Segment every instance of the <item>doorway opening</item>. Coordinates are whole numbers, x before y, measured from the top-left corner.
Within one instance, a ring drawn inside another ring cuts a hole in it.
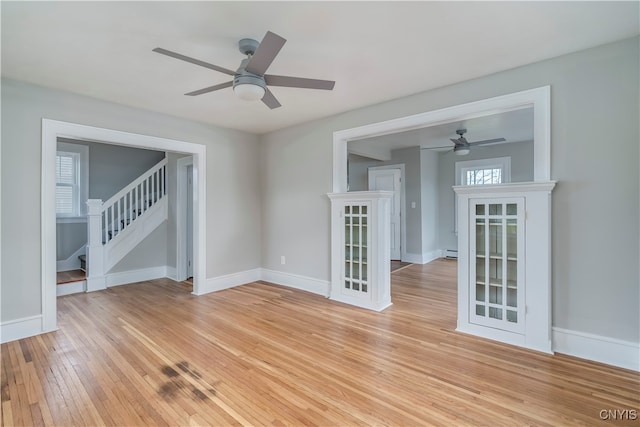
[[[194,183],[193,166],[193,156],[187,156],[177,160],[177,186],[176,197],[177,201],[176,218],[176,279],[181,282],[192,278],[194,274],[193,271],[194,262],[193,257],[194,252],[193,247],[194,240],[193,237],[193,187]]]
[[[151,149],[191,155],[193,162],[193,188],[194,200],[193,207],[194,265],[193,294],[198,295],[205,278],[206,258],[206,242],[201,236],[206,236],[206,146],[182,141],[64,122],[47,119],[42,119],[41,228],[42,232],[41,245],[42,250],[41,267],[42,332],[49,332],[57,329],[56,272],[56,179],[55,164],[58,138],[62,137],[108,144]]]
[[[368,167],[368,190],[373,191],[377,190],[392,191],[393,195],[390,205],[390,261],[403,261],[407,262],[406,257],[407,253],[404,249],[406,245],[406,229],[404,220],[406,216],[403,212],[403,208],[405,201],[405,172],[404,163],[399,165],[377,166]]]
[[[548,86],[470,103],[345,130],[334,132],[333,193],[341,193],[349,191],[352,183],[350,176],[353,165],[349,161],[353,155],[363,156],[362,146],[355,147],[360,141],[376,139],[381,140],[393,134],[416,131],[448,124],[525,110],[532,112],[531,136],[532,154],[531,176],[522,181],[546,182],[550,180],[550,90]],[[456,252],[468,253],[468,241],[460,241],[454,226],[458,223],[458,213],[454,211],[455,196],[451,190],[451,213],[445,216],[451,223],[451,240],[457,244]],[[437,151],[422,150],[419,142],[414,155],[424,159],[419,168],[423,173],[431,168],[422,166],[432,164],[438,155]],[[370,154],[364,156],[374,158],[380,155],[382,161],[389,161],[392,156],[375,146]],[[458,291],[458,318],[460,322],[460,307],[469,306],[468,295]],[[438,254],[431,259],[443,256],[448,248],[436,248]],[[459,288],[465,280],[458,272]],[[546,310],[550,311],[551,302],[549,298]],[[467,152],[453,154],[468,154],[470,150],[463,150]],[[421,236],[428,239],[428,233]],[[480,137],[480,139],[490,139],[490,137]],[[423,208],[430,207],[422,203]],[[451,133],[456,134],[457,128]],[[453,171],[450,178],[454,178]]]

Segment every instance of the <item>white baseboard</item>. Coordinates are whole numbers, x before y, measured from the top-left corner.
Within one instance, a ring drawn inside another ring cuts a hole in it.
[[[442,256],[442,251],[438,249],[433,251],[427,252],[420,254],[406,253],[401,261],[405,262],[409,262],[415,264],[425,264],[434,260]]]
[[[552,328],[553,338],[553,350],[556,352],[632,370],[636,371],[640,371],[640,343],[635,343],[597,335],[554,327]]]
[[[176,269],[169,266],[159,266],[147,268],[113,273],[105,275],[106,286],[111,287],[133,283],[157,279],[167,277],[175,281]],[[79,281],[56,286],[57,296],[63,296],[83,292],[87,290],[86,285],[86,281]]]
[[[212,278],[206,279],[203,287],[201,285],[197,295],[200,295],[225,289],[261,280],[261,269],[259,268]]]
[[[86,291],[86,280],[81,280],[83,281],[79,281],[61,284],[56,286],[56,295],[57,297],[74,294],[84,292]]]
[[[61,260],[56,262],[56,271],[59,272],[74,270],[79,269],[81,264],[78,256],[86,254],[86,243],[77,250],[65,260]]]
[[[330,288],[330,282],[328,281],[317,279],[295,274],[282,272],[266,269],[262,269],[262,280],[285,286],[292,288],[301,290],[328,297]]]
[[[0,342],[4,343],[37,335],[43,333],[42,320],[42,315],[37,315],[9,321],[0,324]]]
[[[255,269],[207,279],[205,286],[200,289],[198,295],[209,293],[262,280],[276,284],[317,294],[327,297],[329,294],[329,282],[304,276],[266,269],[257,268]]]
[[[133,283],[168,277],[167,272],[167,266],[160,266],[156,267],[153,267],[135,270],[125,271],[123,272],[109,273],[105,275],[106,281],[106,286],[110,287]]]

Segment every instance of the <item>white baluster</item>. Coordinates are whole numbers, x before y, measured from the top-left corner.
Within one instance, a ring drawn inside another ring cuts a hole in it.
[[[151,177],[152,181],[152,198],[155,205],[156,200],[157,188],[156,179],[157,181],[157,171],[153,173]]]
[[[103,242],[108,242],[108,210],[103,210],[105,211],[102,211],[101,219],[103,219],[103,230],[104,234],[103,238]]]
[[[120,223],[121,217],[121,199],[118,199],[116,203],[117,207],[116,211],[117,213],[117,230],[119,234],[121,230],[121,221]]]
[[[148,207],[148,178],[144,180],[144,188],[143,192],[144,198],[144,204],[143,202],[144,207],[144,211],[146,211]]]
[[[109,211],[110,215],[109,216],[109,220],[108,225],[110,233],[109,234],[109,240],[113,239],[114,233],[114,206],[110,204]]]
[[[124,221],[123,229],[127,227],[128,225],[130,214],[130,205],[131,207],[130,199],[131,194],[128,191],[125,195],[124,200],[124,207],[125,205],[124,212]]]

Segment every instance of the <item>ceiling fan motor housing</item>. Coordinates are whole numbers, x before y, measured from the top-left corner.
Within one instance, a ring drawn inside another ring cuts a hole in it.
[[[233,80],[233,86],[234,88],[238,85],[247,84],[263,87],[261,88],[266,89],[266,83],[264,77],[262,76],[247,72],[245,68],[251,57],[242,60],[240,67],[237,70]],[[245,40],[251,40],[249,39],[242,39]]]
[[[259,86],[266,89],[266,83],[263,77],[244,72],[244,74],[235,74],[233,82],[233,87],[244,84],[249,84]]]
[[[254,39],[244,38],[239,41],[239,49],[242,54],[247,55],[253,55],[257,49],[260,43]]]

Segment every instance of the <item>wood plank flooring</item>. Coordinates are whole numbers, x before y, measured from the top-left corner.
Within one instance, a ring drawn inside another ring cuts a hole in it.
[[[391,260],[390,263],[390,272],[392,273],[398,271],[411,265],[411,263],[404,262],[397,260]]]
[[[260,282],[198,297],[191,295],[187,287],[165,279],[58,298],[59,331],[2,345],[2,425],[109,425],[130,426],[139,425],[320,425],[331,426],[364,425],[516,426],[533,425],[638,425],[639,420],[603,421],[599,416],[601,410],[639,410],[640,379],[638,373],[561,355],[552,356],[492,342],[454,332],[456,321],[455,261],[438,260],[426,265],[413,265],[392,274],[393,306],[381,313],[354,308],[311,294]]]
[[[57,285],[68,283],[85,280],[86,278],[86,272],[82,270],[78,269],[76,270],[72,270],[60,272],[57,272]]]

